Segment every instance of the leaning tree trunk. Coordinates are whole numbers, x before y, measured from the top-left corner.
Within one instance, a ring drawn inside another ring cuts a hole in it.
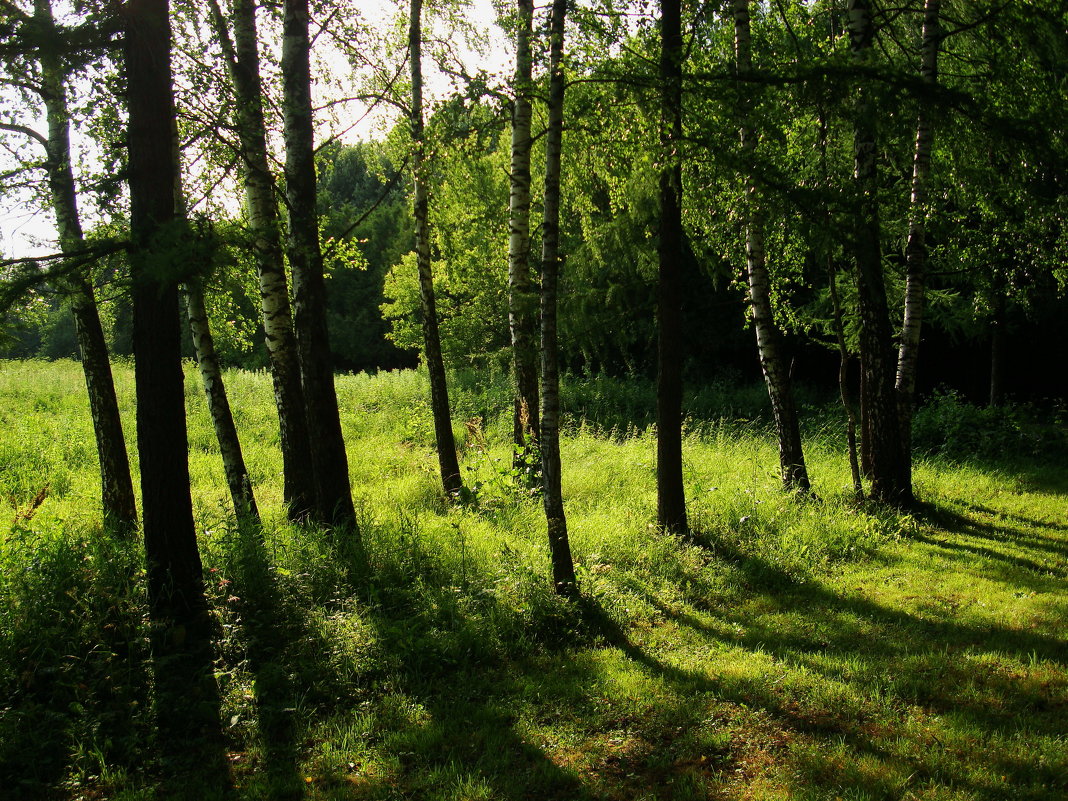
[[[137,511],[127,452],[109,357],[90,278],[84,267],[70,273],[67,283],[72,293],[72,308],[98,453],[101,484],[102,508],[105,525],[123,533],[131,533],[137,526]],[[42,92],[48,124],[47,165],[51,202],[56,215],[61,251],[69,252],[82,248],[83,235],[77,203],[77,195],[71,160],[68,111],[66,100],[66,77],[62,63],[55,51],[42,48],[40,56]],[[34,18],[38,24],[55,35],[55,26],[50,0],[35,0]]]
[[[897,504],[911,503],[912,491],[902,455],[900,426],[894,385],[896,362],[894,356],[882,265],[878,197],[876,110],[867,79],[860,75],[855,99],[854,142],[856,207],[854,219],[853,244],[857,273],[859,327],[860,331],[862,452],[871,483],[871,496],[877,500]],[[874,30],[869,3],[865,0],[849,0],[847,8],[852,53],[857,64],[865,68],[871,59]]]
[[[425,162],[421,44],[421,22],[422,0],[412,0],[410,12],[409,53],[411,68],[412,92],[411,126],[413,145],[414,214],[416,227],[416,256],[420,288],[424,350],[431,387],[431,403],[440,473],[445,494],[457,497],[463,487],[452,426],[445,368],[442,356],[431,265],[428,206],[428,191],[425,173]]]
[[[235,93],[235,125],[240,143],[247,213],[252,234],[266,346],[270,362],[276,408],[278,414],[283,465],[283,497],[289,518],[295,521],[303,520],[314,511],[316,495],[309,429],[287,284],[273,176],[269,166],[254,0],[234,0],[232,10],[234,37],[231,43],[225,20],[216,0],[212,0],[212,18],[217,37],[221,44]]]
[[[175,114],[171,82],[169,8],[167,0],[143,0],[121,6],[125,19],[125,69],[127,81],[131,251],[138,451],[140,462],[149,610],[151,620],[157,720],[161,742],[169,756],[196,765],[198,774],[225,791],[227,776],[218,715],[218,699],[212,666],[211,618],[206,600],[191,503],[180,338],[178,275],[159,266],[179,263],[173,248],[175,217],[175,171],[172,134]]]
[[[206,307],[201,275],[191,275],[186,279],[183,292],[185,304],[186,318],[203,387],[235,513],[237,520],[258,524],[260,519],[231,408],[228,399]],[[182,179],[181,156],[176,120],[172,133],[174,150],[175,180],[175,217],[185,221],[187,211]]]
[[[746,221],[747,281],[760,361],[772,407],[779,447],[781,480],[785,489],[809,493],[810,484],[803,454],[799,423],[790,382],[789,371],[782,354],[781,334],[775,325],[771,301],[770,277],[766,262],[763,213],[760,196],[752,176],[748,176],[746,182],[745,214]],[[734,0],[736,66],[740,78],[752,70],[749,0]],[[743,123],[740,133],[743,152],[751,158],[756,146],[756,136],[751,127],[751,110],[749,101],[743,98],[740,109]]]
[[[682,135],[682,61],[681,0],[661,0],[661,54],[659,70],[661,85],[661,120],[660,124],[661,164],[659,177],[660,223],[658,250],[658,357],[657,393],[657,467],[658,523],[663,530],[678,534],[688,534],[682,464],[682,276],[684,257],[681,205],[682,178],[679,149]]]
[[[323,261],[318,232],[310,75],[309,0],[285,0],[283,4],[283,37],[281,67],[283,78],[284,135],[286,152],[286,198],[289,218],[288,251],[293,280],[294,318],[309,428],[319,517],[326,525],[355,530],[356,522],[349,481],[348,466],[337,401],[327,325]]]
[[[509,260],[508,279],[509,319],[515,388],[514,438],[517,459],[522,458],[528,449],[537,445],[539,426],[536,332],[537,300],[531,278],[529,233],[531,169],[532,71],[531,39],[534,7],[532,0],[518,0],[519,21],[518,25],[514,100],[512,120],[509,210]]]
[[[925,301],[925,287],[928,251],[926,243],[927,195],[934,135],[934,127],[927,100],[921,99],[916,131],[910,207],[910,222],[906,250],[906,282],[904,319],[898,356],[896,384],[901,430],[903,469],[911,484],[911,433],[918,358]],[[937,84],[937,62],[941,36],[939,17],[941,0],[926,0],[921,49],[921,78],[929,87]]]
[[[542,249],[541,324],[541,415],[540,438],[543,504],[546,516],[554,585],[557,594],[570,598],[578,597],[578,590],[562,498],[559,429],[560,408],[557,321],[557,290],[561,260],[559,251],[561,162],[564,94],[563,47],[567,0],[553,0],[550,30],[550,68]]]
[[[197,362],[223,463],[227,483],[237,519],[260,523],[259,514],[227,395],[205,305],[203,289],[199,278],[191,278],[185,285],[185,301],[187,317]]]

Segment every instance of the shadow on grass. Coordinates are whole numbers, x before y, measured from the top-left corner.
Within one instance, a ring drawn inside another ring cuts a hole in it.
[[[130,777],[144,770],[150,730],[140,710],[149,708],[148,656],[142,621],[146,610],[135,578],[142,558],[136,542],[101,535],[89,541],[35,538],[31,529],[11,533],[28,538],[3,564],[0,645],[0,766],[0,798],[41,798],[54,796],[60,786],[92,792],[120,773]]]
[[[267,785],[262,791],[265,798],[285,800],[300,798],[304,790],[298,770],[298,741],[294,716],[297,705],[297,695],[287,663],[287,653],[294,639],[302,635],[294,629],[293,618],[283,613],[278,590],[260,529],[253,524],[239,524],[237,531],[238,539],[234,565],[235,587],[241,598],[239,610],[244,637],[248,667],[253,676],[256,715]]]
[[[928,759],[946,747],[932,741],[929,752],[902,754],[893,739],[918,736],[906,728],[915,707],[945,717],[950,729],[971,741],[998,738],[1008,731],[1056,740],[1063,735],[1064,702],[1049,685],[984,663],[984,655],[1008,654],[1027,663],[1037,658],[1068,665],[1068,648],[1061,640],[997,626],[973,626],[925,619],[884,607],[863,598],[839,595],[814,582],[802,582],[764,560],[707,538],[704,543],[739,573],[748,594],[774,600],[755,615],[749,607],[710,609],[714,620],[706,621],[647,592],[644,599],[665,617],[730,650],[769,655],[800,676],[819,674],[828,681],[825,691],[804,684],[796,690],[760,676],[718,675],[713,657],[709,676],[665,663],[634,642],[614,620],[592,603],[587,612],[605,634],[607,642],[685,695],[702,692],[747,708],[761,708],[781,722],[789,740],[800,734],[827,745],[846,744],[854,755],[866,756],[894,769],[859,772],[852,780],[835,761],[841,757],[810,748],[791,772],[809,777],[795,789],[811,793],[820,784],[833,785],[837,793],[850,785],[874,798],[899,797],[901,790],[889,779],[880,787],[882,773],[970,788],[981,798],[1044,798],[1068,787],[1061,765],[1017,755],[993,757],[1003,780],[1012,783],[997,790],[971,775],[965,760]],[[817,697],[821,691],[842,694],[836,703]]]
[[[213,641],[214,627],[207,606],[179,620],[154,621],[152,639],[153,690],[157,747],[162,775],[161,789],[166,798],[208,801],[230,797],[233,789],[220,717],[221,702],[214,672],[215,649]]]

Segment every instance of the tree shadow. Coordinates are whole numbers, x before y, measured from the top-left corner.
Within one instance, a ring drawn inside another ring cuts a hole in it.
[[[901,725],[915,706],[945,717],[952,728],[978,730],[980,737],[996,737],[1005,731],[1025,731],[1053,739],[1063,735],[1063,702],[1048,685],[984,663],[985,656],[1006,654],[1026,662],[1037,658],[1068,666],[1068,646],[1057,639],[994,625],[969,625],[926,619],[880,605],[864,598],[839,595],[817,583],[800,581],[769,562],[725,543],[705,540],[719,558],[740,572],[747,593],[776,599],[773,612],[756,616],[750,610],[708,609],[713,619],[705,620],[647,591],[643,599],[666,618],[724,646],[768,654],[787,666],[847,687],[840,708],[806,701],[803,694],[795,697],[762,678],[708,677],[662,662],[639,647],[611,617],[593,605],[589,612],[611,645],[685,694],[701,691],[749,708],[762,707],[790,730],[828,742],[845,743],[852,751],[898,767],[903,775],[972,787],[983,798],[987,788],[972,782],[963,764],[925,763],[923,759],[890,753],[878,728],[888,724],[865,720],[864,704],[848,700],[852,692],[870,693],[899,714]],[[999,770],[1022,790],[1025,785],[1065,786],[1059,767],[1029,760],[998,757]],[[848,783],[840,771],[829,773],[814,751],[807,772],[834,781],[837,789]],[[883,798],[874,783],[878,777],[857,775],[856,788]],[[1004,797],[1004,790],[988,797]]]
[[[270,559],[266,549],[261,528],[256,524],[238,523],[233,569],[235,578],[234,588],[240,599],[238,609],[244,634],[245,658],[252,674],[257,725],[267,783],[265,797],[284,800],[302,797],[304,787],[298,771],[299,755],[296,720],[297,693],[292,681],[287,656],[293,642],[304,634],[295,630],[295,618],[284,612]]]
[[[206,605],[181,618],[154,619],[152,623],[151,646],[151,662],[154,680],[152,687],[157,750],[161,772],[161,790],[166,798],[195,800],[228,798],[233,790],[225,741],[221,726],[221,700],[214,670],[216,628]]]
[[[917,506],[918,517],[933,526],[950,532],[1033,551],[1047,552],[1054,557],[1062,559],[1068,558],[1068,543],[1059,542],[1041,534],[1030,534],[1010,527],[975,519],[959,512],[947,504],[926,502]],[[1024,526],[1047,530],[1054,534],[1068,531],[1068,525],[1060,525],[1021,516],[1003,513],[986,507],[965,503],[966,507],[979,512],[1013,520]]]

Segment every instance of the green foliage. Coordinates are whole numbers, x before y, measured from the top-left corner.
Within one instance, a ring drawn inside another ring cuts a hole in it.
[[[968,403],[953,391],[938,391],[917,410],[913,420],[913,440],[917,448],[928,453],[957,459],[978,457],[995,461],[1016,458],[1063,459],[1068,453],[1068,418],[1062,405],[1049,412],[1025,405],[979,406]]]

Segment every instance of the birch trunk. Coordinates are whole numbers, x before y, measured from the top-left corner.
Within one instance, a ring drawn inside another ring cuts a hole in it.
[[[862,454],[871,482],[871,494],[876,500],[897,504],[906,504],[912,501],[911,485],[903,462],[896,395],[894,387],[896,360],[894,356],[882,265],[878,195],[877,140],[874,104],[866,80],[861,76],[855,97],[854,146],[856,207],[854,220],[853,245],[857,267],[858,309],[860,328]],[[848,0],[847,11],[852,54],[857,65],[866,66],[871,59],[874,30],[869,3],[865,0]]]
[[[808,493],[811,489],[804,458],[798,418],[790,384],[789,370],[783,359],[780,333],[775,325],[771,301],[770,278],[767,266],[764,233],[765,222],[759,194],[753,178],[749,176],[746,181],[745,213],[746,220],[747,279],[754,327],[760,361],[773,411],[779,448],[781,478],[785,489]],[[749,0],[734,0],[736,68],[740,76],[752,70]],[[743,99],[740,110],[743,121],[740,136],[744,153],[751,156],[756,146],[756,137],[750,126],[751,116],[750,104]]]
[[[578,590],[562,498],[559,423],[560,410],[557,317],[558,280],[561,265],[559,234],[562,136],[565,84],[563,66],[563,51],[567,0],[553,0],[550,30],[550,69],[542,247],[541,320],[541,412],[540,443],[542,472],[542,497],[546,517],[554,586],[557,593],[568,598],[578,597]]]
[[[531,172],[532,70],[531,39],[534,6],[532,0],[517,0],[519,15],[516,58],[515,93],[512,122],[509,211],[509,325],[512,348],[515,391],[514,441],[517,448],[516,456],[519,460],[527,450],[537,445],[539,426],[536,332],[537,298],[531,280],[529,229]]]
[[[235,94],[235,124],[240,142],[246,207],[253,240],[266,347],[269,356],[276,408],[278,413],[284,484],[283,496],[289,518],[297,522],[304,519],[315,509],[315,487],[310,438],[286,276],[274,182],[268,159],[254,0],[234,0],[232,7],[234,37],[231,43],[226,22],[216,0],[212,0],[212,18],[217,37],[221,44]]]
[[[309,430],[319,518],[326,525],[355,530],[356,522],[349,481],[348,467],[337,402],[327,326],[323,262],[318,233],[310,77],[309,0],[284,0],[282,57],[284,128],[286,155],[286,198],[289,218],[288,253],[293,283],[294,319]]]
[[[931,156],[934,140],[934,125],[926,102],[921,101],[917,122],[910,206],[910,222],[906,250],[906,282],[904,320],[898,356],[896,386],[899,409],[904,466],[911,483],[911,431],[918,358],[925,301],[925,286],[927,265],[926,220],[928,215],[927,188],[931,167]],[[937,84],[938,55],[941,39],[939,15],[941,0],[926,0],[925,4],[921,51],[921,79],[931,87]]]
[[[660,124],[661,164],[659,180],[660,222],[658,249],[658,360],[657,391],[657,466],[658,524],[665,531],[677,534],[688,533],[682,465],[682,371],[683,358],[681,282],[684,256],[681,205],[682,180],[679,147],[682,135],[682,59],[681,0],[661,0],[661,55],[659,69],[661,85],[661,120]]]
[[[183,294],[187,324],[189,328],[196,361],[218,445],[228,487],[237,520],[258,524],[260,519],[232,412],[225,389],[221,366],[214,345],[200,276],[193,275],[185,281]],[[184,221],[187,213],[182,177],[181,154],[176,120],[172,132],[175,173],[175,217]]]
[[[90,278],[83,267],[73,272],[67,281],[72,297],[71,303],[97,448],[101,482],[102,511],[105,525],[122,533],[130,533],[137,527],[137,511],[127,452],[109,357]],[[83,234],[77,202],[77,195],[71,160],[68,111],[66,100],[66,77],[62,63],[55,52],[42,48],[40,55],[42,92],[47,118],[47,169],[51,203],[56,215],[61,252],[79,251],[83,244]],[[34,0],[34,19],[47,30],[56,33],[50,0]]]
[[[215,349],[205,305],[203,289],[198,279],[193,279],[185,285],[185,301],[187,317],[195,352],[196,359],[220,451],[227,483],[237,519],[259,524],[260,518],[233,417],[226,393],[220,365]]]
[[[409,46],[412,88],[411,126],[413,145],[414,214],[416,230],[416,255],[420,289],[424,351],[431,387],[431,402],[440,474],[445,494],[456,498],[463,489],[452,425],[446,375],[441,349],[431,262],[428,193],[425,172],[425,162],[421,44],[421,22],[422,0],[411,0]]]

